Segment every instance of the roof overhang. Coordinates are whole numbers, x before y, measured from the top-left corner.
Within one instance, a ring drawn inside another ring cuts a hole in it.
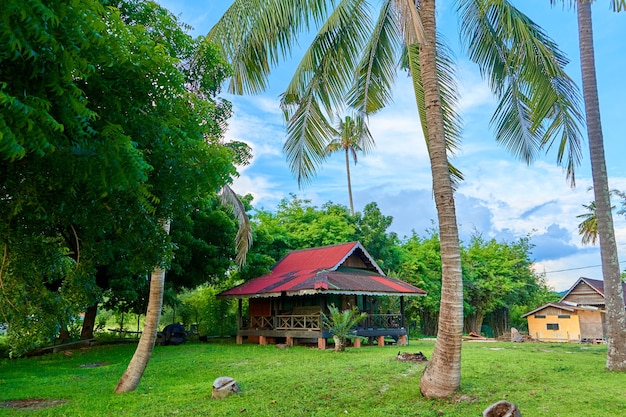
[[[427,295],[427,293],[379,292],[366,291],[318,290],[300,290],[298,291],[291,291],[256,294],[217,295],[218,298],[229,299],[239,299],[262,298],[277,298],[283,295],[289,297],[300,296],[323,295],[354,295],[377,296],[418,297]]]

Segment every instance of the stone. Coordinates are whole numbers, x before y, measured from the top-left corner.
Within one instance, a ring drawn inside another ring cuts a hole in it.
[[[225,398],[230,395],[236,393],[240,392],[240,388],[237,383],[233,378],[227,376],[216,378],[213,384],[212,394],[212,398],[221,399]]]
[[[502,400],[489,406],[483,413],[483,417],[522,417],[521,411],[519,409],[515,404],[504,400]]]
[[[513,327],[512,329],[511,327],[511,342],[523,342],[524,340],[523,336],[521,335],[517,329]]]

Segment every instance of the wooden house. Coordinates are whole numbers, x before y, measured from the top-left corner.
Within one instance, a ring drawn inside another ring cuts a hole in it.
[[[523,315],[528,321],[529,334],[534,340],[556,342],[602,342],[606,337],[604,284],[602,280],[597,280],[581,277],[575,283],[558,302],[544,305]],[[626,292],[626,283],[623,288]]]
[[[407,344],[407,334],[404,316],[404,297],[425,296],[425,291],[398,279],[387,277],[359,241],[335,245],[294,251],[289,253],[274,266],[270,273],[223,292],[218,297],[239,299],[237,343],[243,343],[244,339],[262,344],[273,343],[285,343],[289,345],[301,342],[317,342],[319,348],[325,348],[327,338],[333,337],[323,326],[321,312],[328,313],[328,306],[333,305],[342,310],[355,307],[368,315],[354,330],[356,335],[378,340],[378,344],[384,344],[384,337],[394,338],[401,344]],[[400,299],[398,311],[380,310],[383,303],[388,310],[390,298]],[[248,299],[248,314],[243,314],[242,299]],[[354,346],[360,346],[360,339],[356,338]]]

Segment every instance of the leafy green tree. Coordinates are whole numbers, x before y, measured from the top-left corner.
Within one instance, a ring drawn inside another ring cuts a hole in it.
[[[309,31],[313,21],[319,30],[305,54],[283,96],[282,102],[287,118],[287,140],[284,147],[289,165],[299,181],[309,181],[324,158],[327,141],[331,136],[330,115],[347,104],[363,114],[373,114],[391,101],[391,90],[399,63],[404,63],[409,70],[429,151],[440,231],[443,281],[438,337],[434,352],[421,380],[420,389],[427,397],[444,397],[453,393],[460,385],[461,338],[463,317],[461,260],[451,177],[447,151],[454,147],[460,136],[459,123],[454,111],[455,88],[451,72],[453,65],[436,34],[435,0],[410,1],[390,0],[379,2],[376,14],[368,1],[342,0],[332,4],[322,1],[303,2],[295,0],[277,2],[236,0],[208,35],[209,39],[217,43],[235,68],[230,87],[233,93],[252,93],[261,91],[266,87],[268,73],[296,46],[298,34]],[[578,129],[572,83],[563,70],[565,61],[552,41],[534,24],[506,1],[463,0],[458,2],[464,39],[468,41],[470,57],[478,63],[500,101],[494,117],[497,139],[508,145],[522,136],[526,145],[516,150],[531,159],[560,133],[559,160],[569,151],[565,164],[572,179],[578,154]]]
[[[103,290],[96,284],[99,267],[112,266],[103,276],[119,278],[146,277],[155,265],[159,266],[151,279],[147,322],[158,323],[163,290],[163,275],[174,249],[162,219],[182,218],[203,198],[225,186],[235,174],[233,150],[220,143],[220,135],[231,112],[229,103],[213,98],[229,69],[214,48],[185,34],[186,27],[157,3],[137,1],[117,2],[82,1],[70,4],[59,0],[25,2],[9,0],[1,7],[0,88],[0,173],[3,177],[0,204],[5,215],[0,222],[0,236],[3,252],[0,281],[12,292],[3,292],[0,303],[3,319],[10,323],[10,337],[16,340],[27,323],[19,323],[19,317],[28,317],[42,325],[28,327],[38,334],[28,334],[30,346],[52,335],[81,310],[99,300]],[[156,335],[155,326],[145,328],[139,349],[147,363]],[[141,373],[134,372],[135,385]],[[10,300],[28,300],[19,304]]]
[[[361,242],[382,269],[389,274],[393,274],[397,267],[399,260],[398,246],[400,242],[396,233],[387,231],[392,226],[393,216],[385,216],[380,210],[376,202],[366,204],[362,213],[357,213],[356,218],[357,229],[356,230],[356,239]]]
[[[357,152],[362,152],[365,154],[370,151],[374,144],[373,138],[363,117],[359,115],[355,116],[347,116],[343,119],[339,120],[333,140],[326,146],[326,152],[330,154],[336,152],[343,151],[345,155],[345,159],[350,209],[350,214],[354,216],[354,206],[352,192],[350,166],[350,155],[356,166],[357,160]]]
[[[592,172],[594,195],[594,205],[597,231],[599,238],[606,301],[608,346],[606,367],[610,370],[626,371],[626,313],[612,213],[604,148],[595,65],[591,6],[592,0],[571,0],[567,2],[562,0],[558,3],[576,4],[578,22],[579,44],[585,114]],[[626,10],[626,2],[611,0],[610,3],[614,11]],[[552,5],[558,1],[551,0]]]
[[[465,318],[465,333],[473,332],[480,334],[484,318],[489,314],[504,309],[508,310],[513,304],[522,304],[528,301],[530,293],[538,284],[538,278],[531,268],[532,262],[530,256],[531,247],[527,238],[512,243],[498,242],[494,239],[486,241],[480,234],[476,234],[471,237],[469,244],[462,252],[464,270]]]
[[[410,322],[418,321],[420,333],[424,335],[436,335],[438,327],[438,321],[441,293],[441,265],[440,242],[439,237],[435,230],[431,230],[428,236],[422,238],[415,233],[400,246],[400,261],[397,274],[403,279],[415,285],[427,292],[427,297],[417,297],[408,301],[406,309]]]

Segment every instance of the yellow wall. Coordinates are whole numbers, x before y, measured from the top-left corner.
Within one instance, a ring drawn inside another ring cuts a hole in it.
[[[528,316],[528,320],[529,334],[533,339],[541,341],[549,341],[560,342],[577,341],[581,340],[579,319],[576,314],[570,314],[569,318],[561,318],[557,315],[553,315],[547,314],[543,311],[539,311],[538,313]],[[558,324],[558,330],[547,330],[547,324]],[[545,315],[545,318],[538,318],[537,315]]]

